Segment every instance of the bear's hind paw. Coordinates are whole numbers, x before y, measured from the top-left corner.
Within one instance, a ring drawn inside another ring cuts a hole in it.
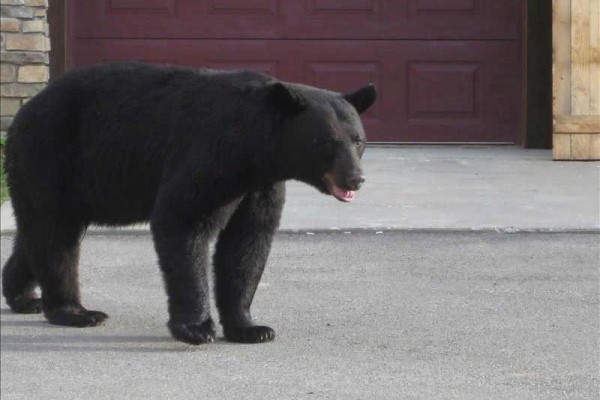
[[[102,324],[108,317],[104,312],[87,310],[82,307],[62,307],[51,310],[45,312],[47,318],[50,323],[57,325],[79,327],[94,327]]]
[[[7,303],[13,312],[20,314],[34,314],[41,313],[41,299],[29,296],[19,296],[15,298],[7,301]]]

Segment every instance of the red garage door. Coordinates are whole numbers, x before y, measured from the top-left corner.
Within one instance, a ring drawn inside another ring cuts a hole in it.
[[[250,68],[260,70],[284,80],[306,83],[339,91],[349,91],[369,82],[375,83],[380,91],[379,102],[364,118],[370,141],[378,142],[515,142],[519,134],[522,114],[520,30],[520,0],[152,0],[103,0],[99,1],[72,1],[70,9],[71,66],[81,66],[121,59],[134,59],[163,64],[174,64],[222,69]]]

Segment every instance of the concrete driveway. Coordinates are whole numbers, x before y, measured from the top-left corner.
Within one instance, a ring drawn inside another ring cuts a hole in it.
[[[366,181],[353,203],[342,205],[331,197],[322,195],[308,185],[292,181],[287,184],[287,196],[281,228],[290,231],[350,229],[391,230],[483,230],[518,231],[600,231],[600,162],[554,162],[550,150],[527,150],[511,146],[401,146],[397,147],[368,147],[363,158]],[[15,225],[10,204],[6,201],[1,207],[0,230],[5,233],[15,232]],[[147,231],[147,226],[141,225],[126,229]]]
[[[111,317],[104,327],[85,329],[50,326],[40,316],[12,315],[2,301],[1,324],[1,399],[471,399],[598,399],[599,353],[599,235],[593,233],[571,234],[549,233],[379,233],[371,232],[344,234],[280,234],[255,301],[254,318],[273,327],[279,335],[274,343],[259,345],[238,345],[220,341],[197,348],[173,341],[167,333],[165,297],[150,239],[147,235],[88,235],[83,244],[81,272],[83,298],[85,306],[107,312]],[[2,236],[2,264],[11,252],[12,236]]]

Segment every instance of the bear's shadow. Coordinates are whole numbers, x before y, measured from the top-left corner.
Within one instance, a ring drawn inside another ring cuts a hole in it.
[[[57,352],[120,352],[143,353],[172,352],[187,352],[197,350],[203,350],[210,346],[226,344],[233,345],[221,337],[216,338],[214,343],[203,346],[193,346],[177,341],[168,335],[161,336],[131,335],[102,335],[78,334],[79,328],[68,328],[50,324],[45,319],[35,320],[8,320],[4,317],[0,322],[0,346],[2,352],[38,352],[42,351]],[[7,327],[25,328],[23,334],[4,334]],[[39,334],[39,330],[50,331],[63,331],[67,329],[74,334]],[[3,317],[7,315],[16,315],[11,311],[2,307],[0,313]],[[27,328],[37,329],[35,333],[30,332]]]

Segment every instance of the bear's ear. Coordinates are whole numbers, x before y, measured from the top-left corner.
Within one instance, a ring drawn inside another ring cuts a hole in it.
[[[288,111],[295,113],[299,112],[305,109],[307,105],[304,97],[293,88],[281,82],[276,82],[269,85],[270,87],[272,98],[276,105]]]
[[[361,114],[371,107],[375,101],[377,97],[377,90],[373,84],[370,84],[352,93],[346,94],[344,95],[344,99],[354,106],[358,113]]]

